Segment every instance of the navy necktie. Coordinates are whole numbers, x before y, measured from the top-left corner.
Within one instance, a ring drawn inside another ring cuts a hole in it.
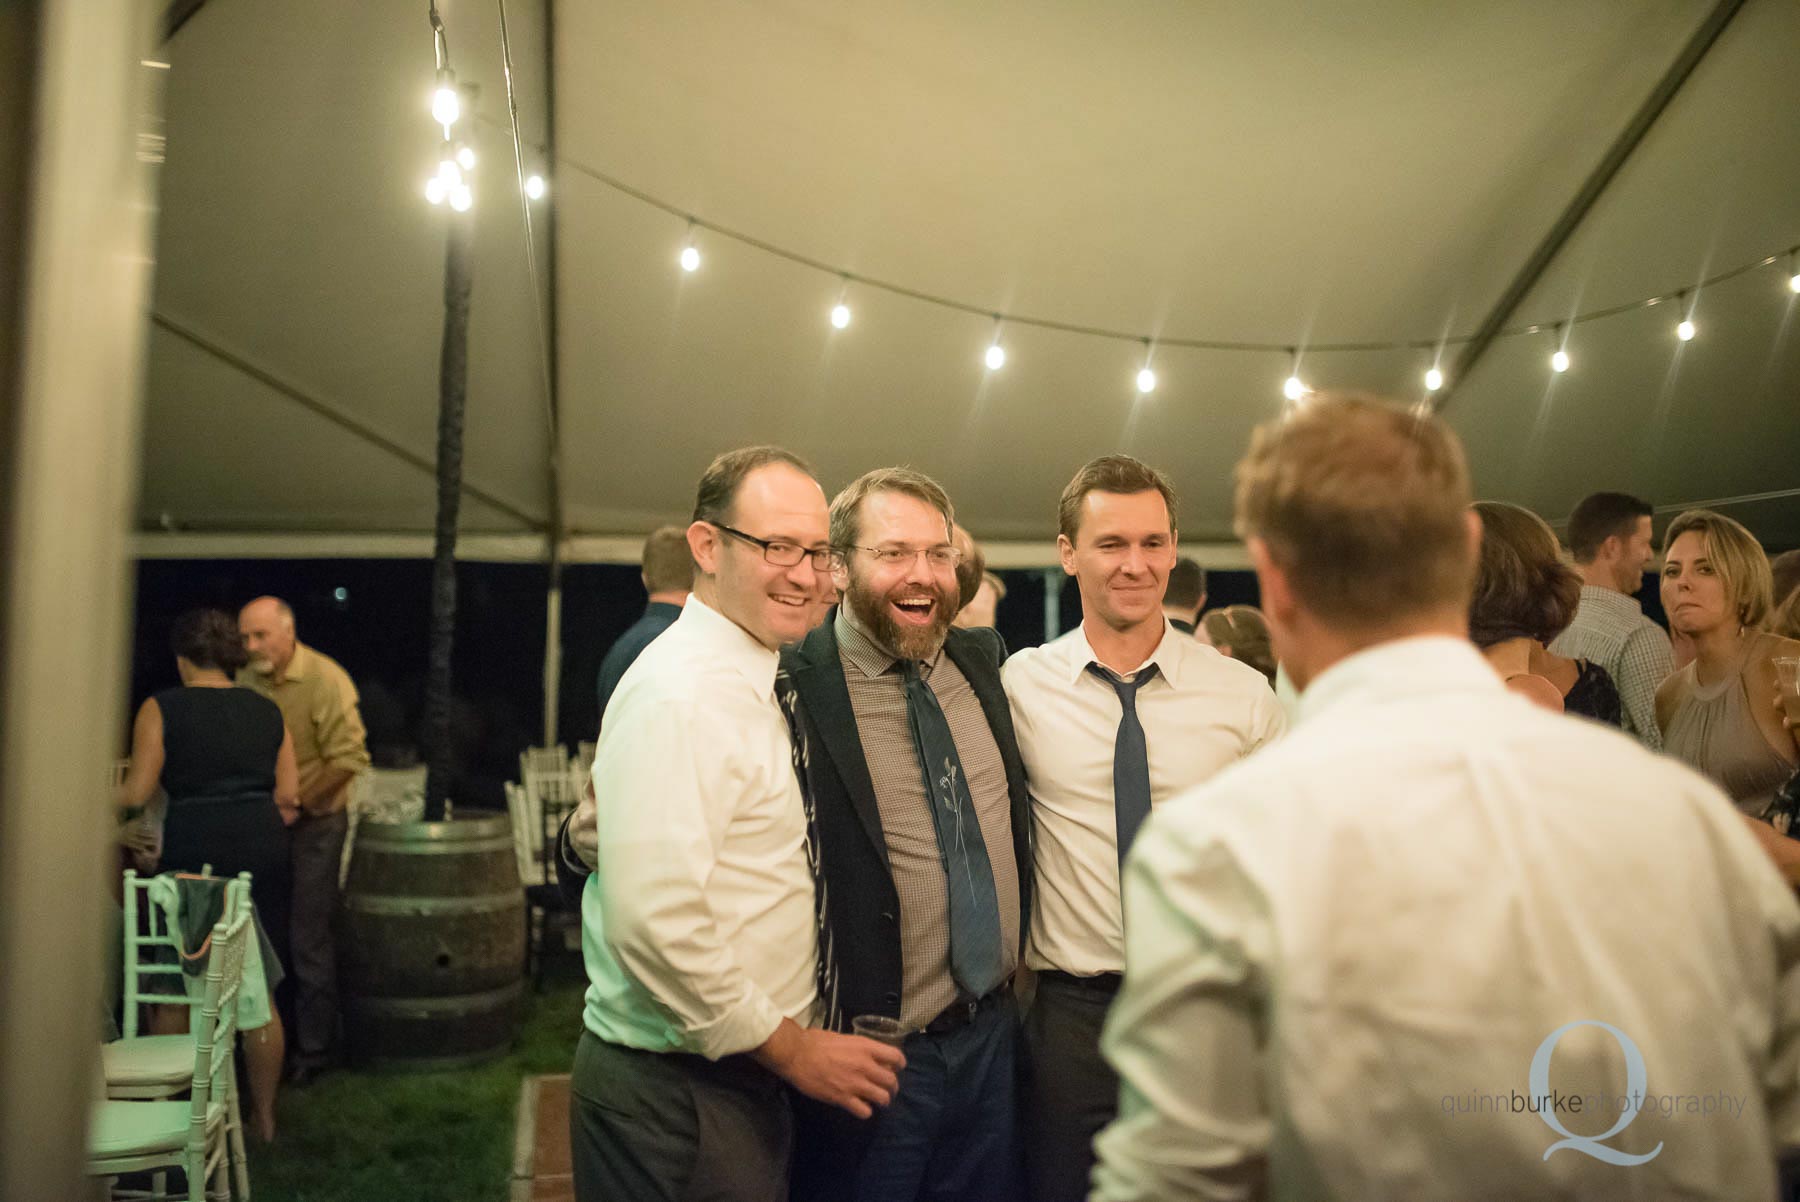
[[[970,998],[983,997],[1001,983],[1003,977],[999,907],[991,865],[949,724],[916,661],[901,660],[909,721],[921,767],[948,887],[951,973],[956,983]]]
[[[815,800],[810,778],[808,742],[799,710],[799,697],[785,668],[778,668],[775,681],[775,692],[789,727],[793,765],[798,779],[806,822],[806,846],[808,865],[815,887],[815,930],[817,946],[816,972],[821,1024],[827,1030],[838,1029],[840,1022],[837,969],[832,932],[828,922],[828,888],[823,872]]]
[[[1139,671],[1132,681],[1124,681],[1097,663],[1089,663],[1087,670],[1108,683],[1119,697],[1122,713],[1115,741],[1113,772],[1118,857],[1122,869],[1129,846],[1152,808],[1146,738],[1135,707],[1136,691],[1158,675],[1158,666],[1154,663]]]

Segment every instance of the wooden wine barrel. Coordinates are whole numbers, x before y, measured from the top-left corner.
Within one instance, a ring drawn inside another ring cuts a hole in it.
[[[433,1070],[472,1064],[504,1054],[515,1039],[521,1015],[525,942],[524,900],[508,818],[485,811],[465,811],[446,822],[360,823],[341,903],[337,939],[343,1016],[349,1052],[355,1062],[377,1068]]]

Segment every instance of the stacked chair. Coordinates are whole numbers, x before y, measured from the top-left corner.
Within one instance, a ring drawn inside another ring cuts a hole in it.
[[[124,1038],[103,1046],[106,1098],[95,1102],[90,1126],[88,1171],[91,1176],[115,1179],[123,1173],[153,1173],[150,1191],[113,1191],[114,1198],[167,1198],[166,1169],[184,1170],[188,1200],[251,1198],[234,1062],[239,997],[248,941],[255,937],[247,873],[226,885],[224,911],[211,933],[203,990],[197,1006],[187,996],[179,962],[181,945],[161,905],[150,898],[152,882],[127,871],[124,896]],[[190,1004],[189,1035],[139,1036],[138,1009],[145,1003]],[[174,975],[175,992],[154,990],[151,983]]]
[[[555,868],[556,837],[564,818],[579,805],[587,775],[562,747],[528,749],[521,754],[521,783],[507,786],[508,807],[527,900],[527,963],[535,987],[541,988],[550,935],[580,921],[577,909],[566,902],[557,884]]]

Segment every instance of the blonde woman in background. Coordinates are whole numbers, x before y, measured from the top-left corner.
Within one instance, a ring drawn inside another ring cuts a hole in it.
[[[1800,763],[1800,746],[1767,700],[1777,689],[1775,658],[1800,655],[1800,642],[1763,630],[1771,605],[1771,576],[1768,561],[1759,543],[1740,523],[1711,511],[1695,510],[1679,514],[1665,534],[1660,597],[1673,629],[1693,640],[1695,659],[1669,677],[1657,692],[1657,715],[1667,753],[1684,760],[1718,783],[1750,819],[1767,818],[1776,792]]]

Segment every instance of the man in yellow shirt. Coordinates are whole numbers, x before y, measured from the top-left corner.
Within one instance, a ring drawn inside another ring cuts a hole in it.
[[[291,827],[293,897],[291,907],[291,971],[295,979],[293,1077],[303,1083],[329,1062],[337,1032],[336,966],[331,921],[338,894],[338,872],[347,830],[350,781],[369,766],[365,729],[358,708],[358,693],[348,673],[330,657],[297,641],[293,610],[278,598],[265,596],[248,603],[240,613],[240,630],[251,658],[237,682],[276,701],[293,742],[298,769],[300,816]]]

